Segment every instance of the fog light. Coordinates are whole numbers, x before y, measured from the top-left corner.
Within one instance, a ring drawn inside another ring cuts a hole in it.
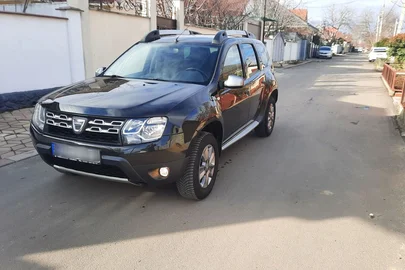
[[[159,169],[159,174],[163,177],[168,177],[169,173],[169,168],[167,167],[163,167]]]

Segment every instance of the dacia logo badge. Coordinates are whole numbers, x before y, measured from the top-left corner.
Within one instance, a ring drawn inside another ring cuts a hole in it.
[[[86,118],[77,117],[73,117],[73,130],[75,134],[81,134],[86,126],[87,120]]]

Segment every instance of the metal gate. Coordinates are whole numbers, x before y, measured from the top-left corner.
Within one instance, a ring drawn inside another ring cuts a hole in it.
[[[249,22],[247,27],[249,28],[247,30],[252,33],[256,36],[256,38],[260,40],[261,38],[261,28],[260,23],[256,24]]]
[[[308,41],[306,40],[301,40],[300,49],[299,60],[302,60],[303,61],[307,59],[307,47]]]
[[[175,20],[170,19],[161,17],[157,17],[157,29],[164,29],[168,30],[177,29],[177,21]]]

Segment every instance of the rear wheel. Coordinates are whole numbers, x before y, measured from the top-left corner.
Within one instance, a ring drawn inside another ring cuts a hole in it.
[[[271,134],[273,130],[275,122],[276,116],[276,103],[274,98],[270,97],[266,111],[265,116],[262,121],[259,125],[255,130],[257,136],[262,137],[269,137]]]
[[[203,132],[196,138],[195,138],[190,147],[190,152],[189,159],[182,178],[176,182],[177,188],[180,195],[188,199],[201,200],[207,197],[211,192],[215,183],[218,169],[219,153],[218,143],[214,136],[211,133]]]

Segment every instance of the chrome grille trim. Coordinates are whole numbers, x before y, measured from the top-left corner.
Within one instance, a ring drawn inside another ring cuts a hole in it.
[[[108,122],[104,120],[100,119],[95,119],[91,121],[89,121],[90,126],[91,125],[106,126],[120,127],[123,126],[124,122],[125,121],[114,121]]]
[[[68,115],[62,114],[58,115],[51,112],[47,112],[46,115],[46,117],[53,119],[60,120],[68,121],[71,122],[72,120],[72,118],[67,116]]]
[[[93,126],[89,128],[84,129],[86,130],[84,131],[91,132],[100,133],[115,134],[119,134],[120,130],[119,128],[114,128],[102,129],[101,127]]]
[[[72,125],[67,124],[69,123],[63,122],[57,122],[51,119],[47,119],[46,122],[46,124],[59,127],[68,129],[72,129]]]

